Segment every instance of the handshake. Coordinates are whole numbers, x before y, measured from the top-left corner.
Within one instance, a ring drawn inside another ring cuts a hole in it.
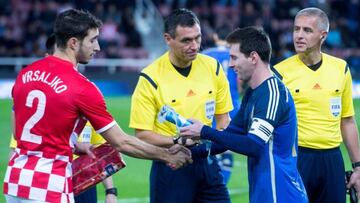
[[[175,125],[178,133],[181,134],[173,139],[174,144],[175,145],[168,149],[170,153],[174,154],[179,153],[189,156],[191,160],[191,151],[183,146],[192,146],[200,143],[200,132],[203,125],[199,122],[194,120],[188,120],[176,113],[174,109],[169,106],[163,106],[158,114],[158,119],[160,123],[169,122]],[[168,163],[171,168],[176,169],[176,164]]]

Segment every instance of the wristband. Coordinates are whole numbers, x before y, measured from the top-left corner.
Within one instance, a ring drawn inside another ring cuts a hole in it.
[[[352,168],[360,167],[360,161],[352,163]]]
[[[110,188],[105,190],[105,194],[108,195],[108,194],[112,194],[116,196],[117,196],[117,188],[113,187],[115,188]]]
[[[182,137],[179,136],[177,137],[173,137],[173,144],[178,144],[178,140]]]

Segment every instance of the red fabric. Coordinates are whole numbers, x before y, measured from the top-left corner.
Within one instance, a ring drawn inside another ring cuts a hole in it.
[[[19,73],[12,90],[15,118],[17,149],[16,153],[9,162],[4,183],[4,193],[22,198],[52,202],[73,202],[73,192],[71,181],[72,173],[71,169],[72,153],[72,146],[75,139],[71,139],[72,135],[80,132],[85,124],[83,118],[88,119],[97,132],[103,132],[117,124],[107,111],[104,99],[97,87],[77,71],[75,67],[69,62],[53,56],[50,56],[37,61],[23,69]]]
[[[75,196],[80,193],[93,186],[115,173],[126,166],[119,152],[108,144],[109,143],[105,143],[95,148],[93,151],[97,159],[92,159],[87,155],[83,155],[73,161],[72,169],[73,171],[73,190]]]

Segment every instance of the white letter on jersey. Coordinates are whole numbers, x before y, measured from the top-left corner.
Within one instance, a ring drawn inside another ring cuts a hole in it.
[[[249,133],[253,134],[264,140],[266,144],[272,136],[272,135],[274,128],[270,123],[265,120],[258,118],[253,118],[251,126]]]

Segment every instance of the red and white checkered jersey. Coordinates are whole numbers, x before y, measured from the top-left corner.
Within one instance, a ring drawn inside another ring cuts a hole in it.
[[[97,87],[77,71],[75,67],[69,62],[53,56],[49,56],[37,61],[20,71],[12,91],[15,116],[15,135],[18,145],[15,154],[9,162],[4,183],[4,193],[23,198],[53,202],[72,202],[73,198],[71,180],[70,182],[71,172],[70,168],[72,159],[71,136],[74,131],[79,131],[76,126],[82,122],[80,118],[86,117],[98,133],[104,132],[116,124],[113,118],[107,111],[104,99]]]

